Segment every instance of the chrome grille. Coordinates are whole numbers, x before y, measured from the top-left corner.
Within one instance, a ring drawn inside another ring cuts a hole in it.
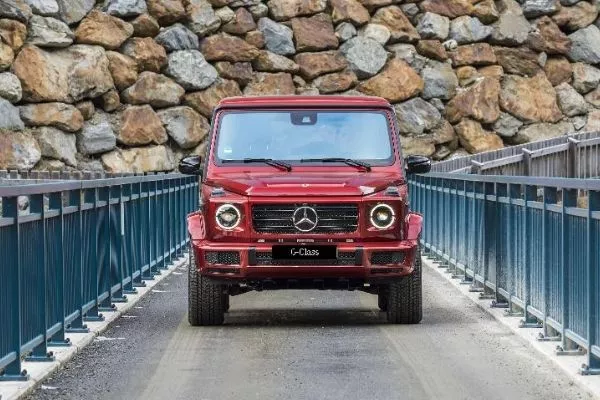
[[[347,233],[356,232],[358,225],[358,206],[355,204],[286,204],[280,205],[273,204],[269,205],[254,205],[252,208],[252,216],[254,231],[261,233],[290,234],[299,234],[306,233],[310,234],[319,233]],[[318,217],[318,222],[316,227],[310,232],[301,232],[294,226],[293,217],[296,208],[307,206],[314,208]]]

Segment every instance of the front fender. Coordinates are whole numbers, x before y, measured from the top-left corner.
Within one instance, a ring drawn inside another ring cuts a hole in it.
[[[423,216],[419,214],[411,212],[406,216],[405,221],[405,236],[404,236],[406,240],[414,241],[418,241],[420,237],[422,231],[423,223]]]
[[[193,241],[197,241],[206,239],[206,228],[204,215],[199,211],[193,213],[188,215],[187,220],[188,233]]]

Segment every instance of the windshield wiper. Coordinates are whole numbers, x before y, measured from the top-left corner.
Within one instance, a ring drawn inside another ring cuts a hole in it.
[[[221,161],[224,163],[264,163],[271,166],[284,170],[288,172],[292,170],[292,166],[285,162],[268,158],[247,158],[239,160],[231,159],[226,159]]]
[[[371,165],[365,162],[348,158],[338,158],[332,157],[330,158],[318,158],[306,159],[302,159],[299,161],[303,163],[318,162],[330,163],[333,162],[339,162],[344,163],[351,166],[362,168],[367,172],[371,171]]]

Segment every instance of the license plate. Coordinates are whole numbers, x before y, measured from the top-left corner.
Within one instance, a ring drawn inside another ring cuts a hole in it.
[[[318,260],[323,259],[332,260],[337,259],[337,246],[301,245],[274,245],[272,249],[272,255],[273,259],[299,260],[304,259],[314,259]]]

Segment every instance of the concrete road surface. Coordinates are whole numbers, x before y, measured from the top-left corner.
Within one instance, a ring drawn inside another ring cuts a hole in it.
[[[589,395],[574,385],[563,374],[458,292],[433,271],[426,269],[424,274],[425,306],[423,323],[415,326],[394,326],[386,324],[384,315],[378,312],[375,296],[356,292],[287,291],[254,293],[233,297],[225,327],[192,328],[187,323],[186,275],[182,268],[167,279],[135,308],[30,396],[29,399],[168,399],[205,399],[209,400],[248,399],[344,399],[473,399],[482,400],[505,399],[588,399]]]

